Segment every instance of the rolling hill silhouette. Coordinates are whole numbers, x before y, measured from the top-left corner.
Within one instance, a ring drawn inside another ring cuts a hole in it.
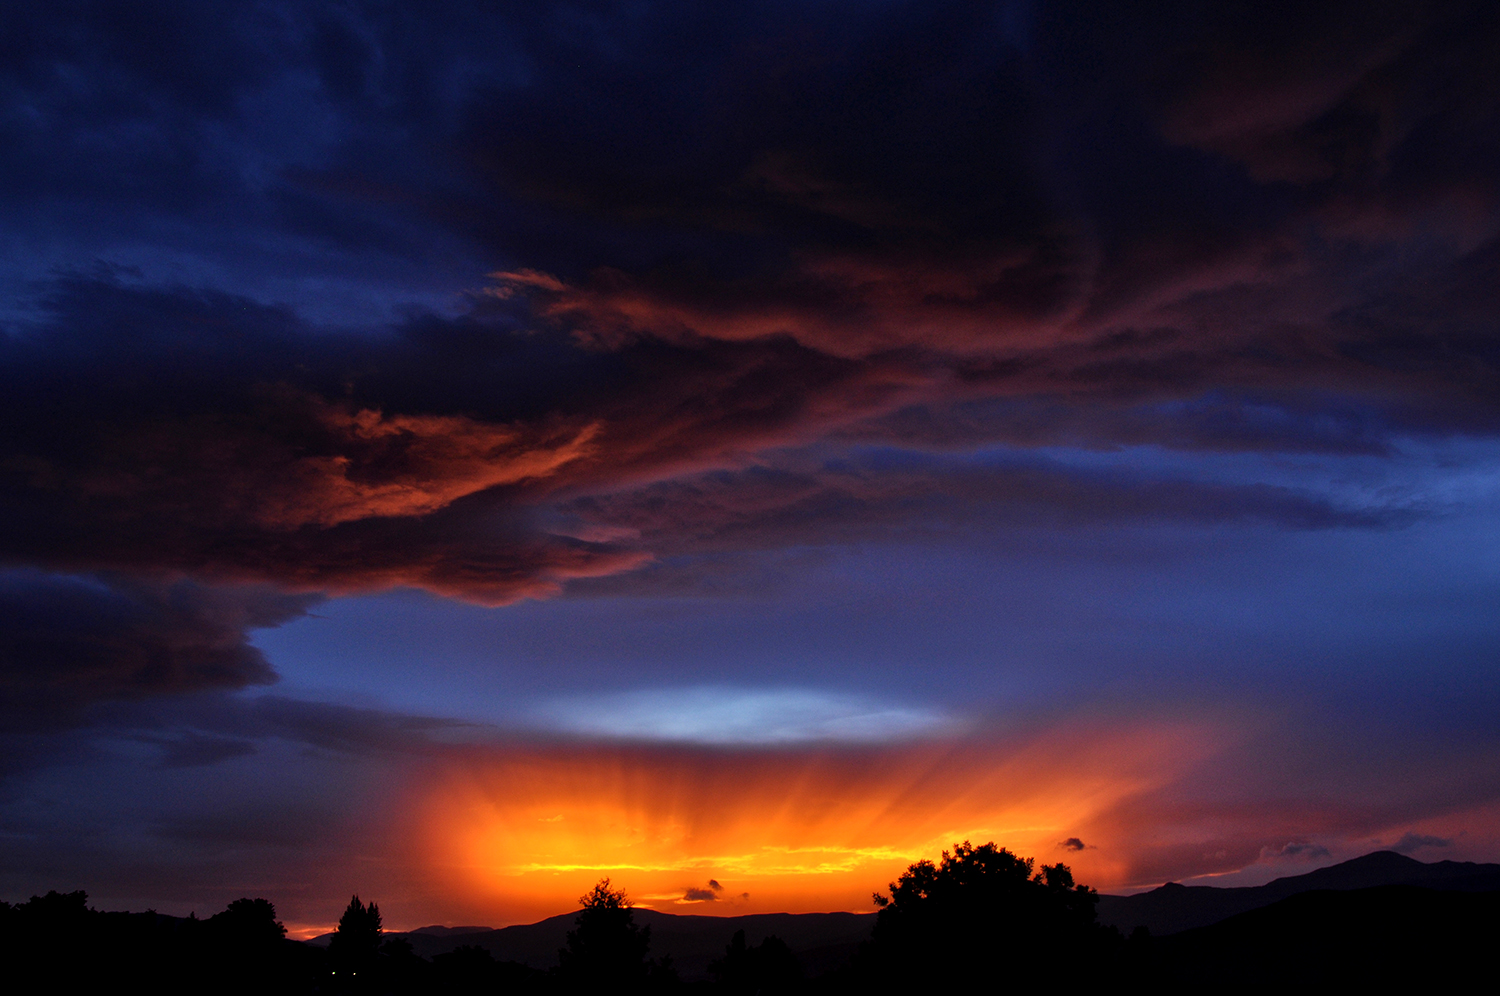
[[[1302,893],[1317,891],[1348,891],[1399,885],[1449,892],[1483,892],[1500,890],[1500,864],[1445,861],[1428,864],[1392,851],[1379,851],[1302,875],[1280,878],[1259,887],[1222,888],[1168,883],[1156,889],[1132,896],[1101,895],[1098,907],[1099,921],[1129,933],[1135,926],[1144,926],[1157,936],[1208,926],[1233,916],[1266,907]]]
[[[1262,992],[1295,979],[1296,987],[1308,990],[1325,985],[1332,991],[1459,991],[1490,986],[1481,980],[1491,976],[1491,947],[1500,925],[1500,907],[1493,892],[1448,891],[1411,885],[1389,885],[1344,891],[1322,890],[1299,893],[1270,905],[1154,941],[1152,976],[1165,983],[1200,989],[1205,979],[1215,979],[1215,989],[1234,992]]]
[[[1168,884],[1137,896],[1100,896],[1099,921],[1127,933],[1142,925],[1161,940],[1154,957],[1172,965],[1167,975],[1225,956],[1285,968],[1301,964],[1331,964],[1345,961],[1344,951],[1374,953],[1397,937],[1468,936],[1474,924],[1494,921],[1495,895],[1455,895],[1500,892],[1500,864],[1445,861],[1428,864],[1390,851],[1380,851],[1302,875],[1281,878],[1259,887],[1224,888]],[[780,937],[797,956],[809,978],[842,967],[874,927],[874,913],[757,914],[729,917],[672,914],[639,907],[633,911],[636,923],[651,927],[652,956],[670,955],[684,981],[707,979],[709,962],[721,957],[733,932],[744,929],[747,943],[754,946],[771,934]],[[503,928],[430,926],[386,935],[408,940],[415,954],[427,959],[467,946],[485,949],[497,959],[549,970],[554,965],[578,914],[572,911],[534,923]]]
[[[683,980],[707,979],[709,962],[724,956],[726,946],[736,930],[745,930],[747,944],[757,945],[770,935],[778,936],[792,949],[808,974],[815,975],[842,965],[869,935],[875,921],[874,913],[755,914],[733,917],[669,914],[638,907],[633,910],[636,924],[651,927],[651,952],[654,958],[669,953]],[[553,967],[578,914],[572,911],[531,924],[494,929],[479,927],[425,927],[409,932],[386,932],[386,936],[409,940],[415,954],[427,959],[469,945],[489,950],[497,961],[513,961],[543,970]],[[326,944],[329,934],[313,942]]]

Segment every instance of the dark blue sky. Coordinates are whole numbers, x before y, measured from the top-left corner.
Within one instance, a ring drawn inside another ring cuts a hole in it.
[[[352,891],[375,895],[395,925],[546,916],[605,873],[660,909],[723,879],[726,911],[850,908],[908,861],[969,834],[1073,866],[1106,890],[1210,874],[1251,881],[1393,844],[1424,858],[1500,859],[1500,298],[1500,91],[1492,66],[1500,17],[1484,3],[1323,5],[1290,13],[1240,7],[897,3],[599,4],[12,3],[0,15],[0,736],[0,894],[85,887],[100,905],[209,913],[242,894],[267,894],[294,924],[328,923]]]

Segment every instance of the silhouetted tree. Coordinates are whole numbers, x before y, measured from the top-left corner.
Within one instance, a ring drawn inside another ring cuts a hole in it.
[[[224,911],[209,918],[207,922],[219,935],[241,948],[275,949],[286,936],[286,928],[276,918],[275,905],[263,898],[241,898],[230,903]]]
[[[734,934],[723,958],[710,962],[709,971],[722,988],[732,993],[754,996],[761,994],[783,993],[796,986],[802,976],[801,965],[787,944],[774,935],[766,937],[759,945],[747,947],[744,930],[738,930]]]
[[[273,992],[290,996],[316,991],[327,984],[327,951],[287,940],[271,903],[263,899],[240,899],[207,920],[161,915],[154,912],[103,912],[90,908],[85,892],[63,894],[52,892],[15,906],[0,904],[0,958],[15,978],[32,977],[32,988],[54,992],[88,992],[141,987],[164,996],[208,992],[230,996]]]
[[[64,894],[51,890],[44,896],[32,896],[28,902],[14,908],[21,923],[39,930],[59,931],[76,930],[89,920],[92,911],[88,904],[87,893],[81,890]]]
[[[330,943],[329,950],[335,975],[344,977],[343,982],[358,984],[362,977],[368,982],[376,970],[382,939],[382,924],[378,906],[373,902],[365,906],[356,893],[341,917],[335,934]]]
[[[871,941],[860,957],[864,973],[890,984],[913,985],[925,989],[980,985],[1035,986],[1068,989],[1093,974],[1105,949],[1119,934],[1096,924],[1097,892],[1075,883],[1069,868],[1058,863],[1033,874],[1033,863],[991,843],[975,847],[967,841],[944,853],[938,865],[926,860],[912,864],[890,888],[890,896],[875,895],[879,910]]]
[[[567,946],[559,951],[558,978],[569,991],[591,990],[638,991],[646,987],[652,967],[647,960],[650,942],[650,927],[641,928],[634,923],[630,902],[623,890],[610,890],[610,879],[604,878],[579,900],[582,909],[575,921],[575,929],[567,933]]]
[[[7,933],[7,968],[12,971],[17,957],[26,962],[44,966],[49,980],[48,987],[63,990],[73,987],[81,987],[93,981],[100,966],[96,951],[100,943],[99,915],[88,906],[87,894],[83,891],[59,893],[54,890],[43,896],[32,896],[28,902],[14,906],[9,917],[13,930]]]
[[[243,898],[231,902],[225,910],[201,922],[194,921],[194,944],[201,971],[223,992],[249,991],[261,989],[281,972],[286,954],[285,927],[277,920],[274,905],[264,898]]]

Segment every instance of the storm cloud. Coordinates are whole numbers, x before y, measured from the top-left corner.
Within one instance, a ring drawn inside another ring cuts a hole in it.
[[[881,9],[859,19],[763,4],[729,17],[681,9],[477,13],[459,4],[420,24],[371,9],[312,15],[249,3],[221,22],[168,6],[123,23],[97,8],[11,8],[6,72],[17,109],[10,118],[11,231],[40,230],[36,203],[81,196],[126,230],[153,216],[206,234],[207,216],[233,202],[247,229],[309,252],[332,241],[346,281],[371,281],[367,218],[378,200],[392,220],[471,261],[447,307],[351,328],[312,317],[304,302],[260,303],[269,262],[250,254],[230,292],[128,252],[114,270],[37,277],[6,326],[5,556],[52,570],[175,570],[203,578],[339,593],[407,585],[495,604],[557,592],[571,580],[626,571],[658,551],[549,533],[536,520],[554,496],[606,491],[719,467],[734,471],[746,455],[835,437],[920,448],[978,442],[1379,451],[1395,433],[1491,432],[1497,408],[1494,298],[1486,286],[1496,258],[1495,87],[1471,86],[1489,16],[1463,5],[1351,19],[1253,19],[1227,13],[1126,24],[1110,11],[1003,13],[960,5]],[[1255,492],[1230,502],[1303,521],[1340,514]],[[473,68],[457,78],[418,50],[445,45]],[[315,111],[347,123],[318,140],[303,127]],[[1157,507],[1194,518],[1197,499],[1163,497]],[[1332,47],[1311,59],[1298,40],[1315,29]],[[96,152],[111,152],[116,182],[96,176]],[[254,177],[241,165],[254,147],[267,165]],[[427,140],[392,145],[397,130],[417,129]],[[310,104],[271,101],[295,85]],[[273,124],[298,138],[268,145]]]
[[[276,676],[262,653],[247,642],[247,629],[278,625],[303,614],[316,599],[264,590],[208,588],[189,582],[153,583],[117,578],[100,579],[51,576],[20,570],[0,575],[0,598],[4,621],[0,629],[0,659],[3,663],[0,704],[8,728],[66,715],[91,702],[238,688],[272,683]]]
[[[1340,854],[1337,833],[1443,848],[1495,797],[1489,762],[1454,744],[1492,742],[1491,687],[1495,446],[1500,433],[1500,80],[1493,71],[1500,11],[1483,3],[1325,4],[1298,10],[1199,4],[748,3],[298,4],[80,3],[7,3],[0,18],[0,709],[17,800],[50,770],[88,794],[90,763],[171,784],[304,764],[307,780],[276,814],[243,820],[285,857],[319,813],[317,780],[429,762],[551,703],[593,703],[590,721],[503,736],[597,738],[633,751],[690,704],[704,726],[771,691],[821,703],[880,703],[882,717],[948,717],[969,706],[1027,712],[1049,696],[1167,702],[1185,714],[1224,698],[1329,710],[1355,686],[1399,703],[1360,744],[1421,745],[1422,773],[1393,753],[1291,767],[1304,795],[1231,748],[1202,786],[1167,779],[1079,823],[1061,813],[1036,845],[1093,859],[1148,824],[1170,828],[1106,871],[1123,882]],[[210,851],[238,832],[224,813],[145,810],[135,822]],[[1394,772],[1405,789],[1361,817],[1357,801],[1306,801],[1351,770],[1372,785]],[[701,730],[673,747],[706,785],[725,771]],[[785,702],[772,696],[731,741],[754,756]],[[659,887],[707,900],[700,871],[674,871]],[[481,687],[515,714],[467,712]],[[1230,803],[1212,796],[1225,779],[1245,787]],[[81,831],[63,838],[110,866]],[[40,842],[48,820],[15,822]]]

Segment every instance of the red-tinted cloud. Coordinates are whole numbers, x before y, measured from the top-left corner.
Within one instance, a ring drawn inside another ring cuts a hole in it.
[[[971,7],[893,6],[850,19],[829,8],[640,16],[624,46],[535,17],[449,10],[421,24],[350,14],[342,29],[290,19],[274,30],[342,40],[343,63],[289,42],[339,127],[282,128],[288,135],[352,136],[284,149],[232,110],[242,91],[269,105],[280,69],[212,23],[168,18],[203,44],[172,45],[171,74],[140,55],[159,46],[155,28],[125,31],[78,11],[60,33],[19,7],[5,71],[37,115],[2,123],[11,185],[0,204],[37,241],[79,239],[79,227],[38,228],[57,205],[89,204],[101,230],[195,232],[154,273],[235,273],[234,287],[289,287],[284,270],[203,249],[241,219],[267,254],[327,265],[377,313],[390,314],[383,273],[438,264],[415,247],[449,246],[472,293],[466,306],[338,332],[246,293],[164,286],[119,270],[47,279],[7,314],[0,385],[0,560],[47,570],[110,571],[343,594],[402,586],[498,605],[694,550],[893,534],[929,527],[1251,517],[1298,525],[1372,521],[1284,489],[1159,479],[1110,480],[1014,463],[1000,470],[880,467],[769,478],[744,469],[787,447],[862,442],[925,449],[996,443],[1384,453],[1401,432],[1493,434],[1500,422],[1493,272],[1500,255],[1500,96],[1488,71],[1494,14],[1458,3],[1397,15],[1342,11],[1038,12],[1012,23]],[[179,184],[173,141],[129,145],[145,108],[206,165]],[[69,143],[83,133],[117,153],[109,178]],[[466,72],[450,80],[422,53],[462,51]],[[67,63],[94,83],[69,90],[45,67]],[[235,161],[277,165],[231,168],[202,136],[222,133]],[[79,93],[150,94],[117,107]]]

